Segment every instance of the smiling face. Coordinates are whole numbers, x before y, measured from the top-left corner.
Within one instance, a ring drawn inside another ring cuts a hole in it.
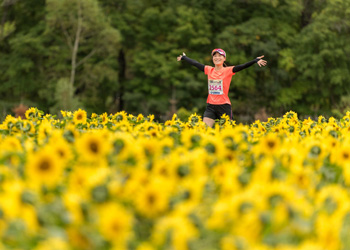
[[[214,62],[215,66],[219,66],[223,65],[224,61],[225,63],[226,58],[222,55],[217,52],[216,51],[213,55],[213,64]]]

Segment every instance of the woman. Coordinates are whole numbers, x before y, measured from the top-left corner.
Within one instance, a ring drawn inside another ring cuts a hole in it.
[[[251,61],[241,65],[227,67],[225,64],[226,54],[224,50],[217,48],[212,51],[212,59],[215,67],[204,65],[192,59],[189,58],[184,54],[177,57],[177,61],[184,60],[197,68],[205,73],[208,77],[208,91],[207,106],[203,116],[203,120],[207,126],[211,127],[215,124],[215,119],[220,119],[223,114],[228,115],[232,120],[232,114],[231,103],[228,96],[229,89],[232,77],[235,73],[252,65],[256,63],[261,67],[266,65],[268,62],[262,59],[264,56],[257,57],[257,58]]]

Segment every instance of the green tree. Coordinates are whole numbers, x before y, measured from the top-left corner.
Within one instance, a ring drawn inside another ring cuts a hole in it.
[[[56,113],[56,114],[60,112],[60,110],[64,110],[69,111],[77,110],[81,104],[77,98],[78,97],[74,97],[74,92],[75,90],[70,81],[68,78],[63,78],[59,80],[58,80],[55,91],[54,99],[55,101],[55,105],[50,108],[50,112],[54,114]]]
[[[184,51],[198,60],[203,61],[205,57],[203,52],[209,50],[205,48],[210,44],[210,26],[207,19],[205,10],[189,7],[190,3],[184,4],[173,1],[162,1],[162,5],[157,1],[120,1],[116,3],[104,0],[101,5],[111,13],[112,24],[120,27],[123,38],[122,54],[125,60],[121,60],[122,64],[126,65],[125,83],[120,91],[125,104],[124,108],[130,112],[154,113],[160,115],[173,112],[181,106],[196,106],[205,104],[206,85],[203,76],[198,77],[199,72],[176,61],[176,57]]]
[[[350,14],[348,10],[350,7],[350,0],[341,1],[332,0],[327,2],[321,1],[314,1],[314,10],[310,23],[301,30],[293,40],[294,46],[283,51],[284,59],[281,63],[281,67],[290,73],[292,80],[292,84],[289,89],[291,93],[296,93],[293,109],[301,113],[307,113],[317,115],[332,115],[331,110],[339,105],[342,99],[350,94],[349,84],[350,74],[350,64],[348,59],[350,52]],[[285,88],[284,92],[288,91]]]
[[[45,50],[39,35],[43,29],[42,20],[44,17],[44,1],[33,1],[35,0],[21,1],[7,0],[1,2],[0,6],[1,28],[0,51],[0,90],[1,108],[4,116],[11,112],[12,108],[20,103],[23,103],[29,106],[41,106],[38,95],[38,91],[41,87],[40,83],[43,82],[41,73],[43,69],[42,64]]]
[[[116,86],[118,79],[117,65],[114,61],[118,55],[118,49],[121,38],[119,31],[111,26],[108,20],[96,0],[63,0],[47,0],[47,30],[49,36],[58,37],[55,44],[51,48],[56,50],[60,50],[60,55],[53,55],[57,61],[61,59],[63,63],[70,60],[70,89],[77,88],[77,91],[86,107],[98,108],[94,105],[99,97],[99,87],[106,82],[113,82]],[[104,109],[107,105],[102,105]]]

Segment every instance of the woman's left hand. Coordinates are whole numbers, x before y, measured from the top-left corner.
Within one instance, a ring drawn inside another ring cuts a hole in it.
[[[183,54],[178,56],[177,59],[177,61],[181,61],[183,56],[187,56],[186,55],[183,51]]]
[[[262,59],[264,56],[264,55],[261,56],[256,58],[259,59],[261,59],[256,63],[260,66],[258,67],[266,66],[267,65],[267,61],[266,61]]]

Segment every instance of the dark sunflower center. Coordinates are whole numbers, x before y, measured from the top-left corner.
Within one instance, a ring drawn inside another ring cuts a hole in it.
[[[345,152],[343,154],[343,158],[345,159],[349,159],[349,153]]]
[[[150,205],[154,204],[154,203],[156,199],[155,195],[153,194],[149,194],[147,198],[147,200]]]
[[[235,157],[231,154],[229,154],[225,157],[229,160],[232,161],[234,158]]]
[[[46,171],[50,169],[51,167],[51,165],[49,161],[47,160],[42,160],[44,161],[40,162],[39,166],[39,170],[44,171]]]
[[[91,142],[90,145],[90,150],[94,153],[98,153],[99,149],[98,144],[95,142]]]
[[[83,118],[82,114],[78,114],[77,116],[77,120],[81,120]]]
[[[274,148],[275,144],[275,142],[273,141],[268,141],[267,145],[268,145],[269,148]]]
[[[60,157],[64,157],[65,156],[65,152],[62,150],[58,150],[58,153]]]
[[[116,221],[114,221],[112,225],[112,230],[115,232],[119,232],[120,230],[120,224]]]
[[[304,177],[303,175],[299,175],[298,178],[299,183],[303,183],[305,178]]]
[[[161,174],[165,176],[169,173],[168,172],[166,168],[162,168],[160,171],[160,175]]]

